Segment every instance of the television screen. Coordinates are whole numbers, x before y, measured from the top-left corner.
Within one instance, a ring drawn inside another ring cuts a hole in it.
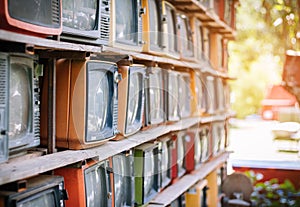
[[[178,49],[177,30],[177,25],[175,8],[170,4],[165,2],[165,7],[167,26],[167,34],[168,34],[167,38],[168,42],[168,46],[167,49],[169,53],[178,53]]]
[[[199,130],[198,128],[194,128],[193,130],[195,138],[194,136],[194,161],[196,168],[201,162],[201,157],[202,149],[202,145],[201,138],[199,134]]]
[[[135,199],[138,205],[144,205],[146,204],[157,195],[159,189],[158,176],[159,169],[158,160],[158,144],[146,143],[139,146],[134,149],[135,181]]]
[[[31,55],[19,54],[0,53],[0,60],[1,64],[0,69],[1,75],[0,80],[1,84],[0,91],[1,102],[0,115],[1,113],[0,122],[1,130],[6,133],[2,133],[0,138],[1,144],[0,154],[2,161],[8,158],[8,147],[10,153],[12,153],[40,145],[40,134],[39,130],[40,128],[39,101],[38,78],[35,77],[34,70],[36,63],[36,57]]]
[[[162,29],[161,20],[162,22],[161,15],[162,15],[161,10],[161,5],[160,1],[156,0],[148,0],[148,10],[147,10],[149,13],[149,32],[150,46],[150,50],[159,51],[163,50],[162,49],[162,37],[161,35]]]
[[[190,26],[190,22],[189,18],[185,15],[184,14],[180,14],[178,15],[179,29],[179,34],[180,40],[179,38],[180,46],[181,58],[185,59],[189,59],[194,57],[194,51],[192,38],[192,34]]]
[[[160,156],[161,169],[160,170],[160,188],[162,189],[166,187],[171,181],[171,176],[172,156],[173,140],[167,135],[168,136],[164,136],[158,139],[159,141],[159,149],[161,153]]]
[[[135,133],[141,128],[142,124],[142,118],[144,107],[144,79],[146,70],[145,66],[141,65],[132,65],[130,66],[119,66],[119,73],[122,74],[122,79],[119,83],[118,87],[119,101],[122,105],[120,103],[119,108],[118,129],[123,136],[127,136]]]
[[[120,43],[132,45],[139,45],[140,36],[141,19],[141,15],[139,12],[140,5],[138,5],[139,1],[135,0],[134,1],[130,0],[115,0],[115,19],[116,23],[115,28],[115,41],[119,42]],[[130,12],[124,12],[126,11],[132,11]]]
[[[187,135],[184,133],[178,133],[177,140],[177,168],[178,172],[177,177],[180,177],[184,175],[186,171],[186,164],[185,159],[186,151],[185,147],[186,145],[186,141],[185,139]]]
[[[225,109],[226,108],[225,103],[225,95],[223,83],[222,78],[218,77],[217,79],[216,77],[216,92],[217,96],[216,97],[218,101],[217,104],[218,102],[218,111],[223,112]]]
[[[62,1],[62,6],[63,12],[62,16],[63,26],[63,33],[60,39],[63,39],[91,44],[108,44],[109,39],[110,27],[110,0],[91,0],[85,1],[70,0],[66,1]]]
[[[56,100],[56,130],[57,142],[56,140],[57,147],[64,148],[77,149],[88,148],[102,144],[109,139],[114,137],[117,126],[117,117],[116,119],[118,105],[117,94],[117,83],[115,79],[115,74],[117,74],[117,66],[113,63],[101,61],[92,58],[89,60],[61,59],[57,61],[56,67],[57,79],[57,88],[56,92],[59,99]]]
[[[61,32],[61,0],[31,0],[27,1],[15,0],[3,0],[0,4],[0,14],[2,17],[1,19],[0,28],[6,29],[12,31],[41,36],[54,35],[59,35]]]
[[[111,188],[109,169],[109,160],[105,160],[99,162],[95,160],[88,160],[80,163],[75,164],[54,170],[54,174],[59,175],[64,177],[66,189],[68,189],[69,198],[66,202],[66,206],[91,207],[105,206],[110,207],[112,206],[112,202],[111,197],[107,196],[112,193]]]
[[[217,155],[219,153],[220,149],[220,129],[218,123],[213,123],[212,126],[212,153],[213,155]]]
[[[133,159],[134,159],[131,151],[127,151],[129,152],[124,152],[113,156],[112,159],[113,179],[114,187],[114,191],[113,198],[114,206],[126,207],[129,206],[134,206],[134,164]]]
[[[199,134],[201,142],[201,162],[204,162],[208,160],[210,156],[211,152],[210,151],[210,127],[208,126],[204,126],[200,128]]]
[[[179,73],[174,71],[168,70],[164,70],[164,91],[166,103],[165,104],[165,110],[168,122],[169,121],[177,121],[180,119],[179,106]]]
[[[210,114],[214,114],[217,106],[216,99],[215,89],[214,78],[213,76],[208,76],[210,75],[206,76],[205,83],[207,95],[206,98],[207,105],[206,112]]]
[[[146,125],[157,124],[162,123],[164,120],[164,112],[163,103],[164,105],[163,96],[163,82],[162,69],[158,67],[152,68],[148,68],[148,78],[146,78],[145,91],[145,109],[144,113]]]
[[[180,117],[183,118],[189,117],[191,114],[191,81],[190,74],[188,73],[181,72],[179,76],[179,91],[180,97],[178,97],[179,99],[179,104],[180,110],[179,108],[180,113]],[[172,82],[172,87],[174,87],[173,83]]]
[[[206,60],[210,60],[210,44],[211,46],[210,37],[210,33],[208,28],[202,27],[203,41],[203,56]]]
[[[195,110],[201,113],[203,110],[203,98],[204,100],[203,91],[203,85],[202,80],[199,74],[196,74],[195,77],[195,90],[196,96],[197,110]]]
[[[39,175],[41,176],[34,177],[26,180],[26,185],[25,189],[6,190],[9,189],[5,185],[1,187],[0,192],[0,206],[11,207],[21,207],[33,206],[56,207],[63,207],[64,205],[65,199],[67,199],[67,194],[64,188],[64,181],[63,177],[59,176],[43,175]]]
[[[195,26],[194,24],[195,30],[194,28],[195,36],[195,44],[196,50],[195,48],[196,53],[196,57],[198,61],[199,61],[203,60],[204,54],[204,44],[203,31],[201,22],[197,19],[195,21]]]

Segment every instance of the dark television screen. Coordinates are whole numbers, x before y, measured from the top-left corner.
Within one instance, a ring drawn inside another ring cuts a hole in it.
[[[168,98],[169,96],[168,103],[168,113],[169,119],[172,119],[178,117],[179,113],[179,109],[178,105],[179,101],[179,80],[178,75],[179,74],[170,72],[169,74],[168,87]]]
[[[108,191],[109,193],[108,186],[109,184],[106,182],[108,181],[105,166],[103,163],[101,165],[100,163],[88,168],[84,171],[85,177],[84,175],[85,182],[85,186],[86,206],[89,207],[108,206],[109,203],[107,197]]]
[[[87,98],[87,122],[86,137],[86,141],[92,141],[104,139],[106,131],[112,133],[112,124],[113,126],[112,111],[113,99],[112,99],[114,91],[113,72],[105,69],[104,65],[91,62],[87,64]]]
[[[159,47],[161,44],[160,34],[161,30],[161,20],[160,13],[159,4],[157,0],[149,0],[149,13],[150,37],[150,43],[151,47]]]
[[[135,129],[140,127],[140,119],[142,105],[143,95],[143,74],[138,72],[130,74],[129,81],[127,111],[126,130],[126,134],[134,131],[137,130]]]
[[[133,44],[137,44],[138,19],[137,12],[137,1],[129,0],[115,0],[116,21],[116,41],[121,42],[129,43]]]
[[[98,25],[97,18],[99,14],[98,15],[97,9],[99,5],[98,4],[99,0],[87,0],[83,1],[69,0],[64,0],[63,2],[62,0],[63,14],[63,26],[64,26],[76,29],[82,31],[89,31],[97,29],[97,23]]]
[[[177,46],[177,34],[176,21],[176,17],[175,12],[173,8],[167,4],[166,5],[166,15],[167,19],[168,33],[168,50],[173,53],[178,51]]]
[[[144,155],[144,195],[147,196],[151,195],[152,193],[154,183],[155,165],[155,160],[153,151],[146,151]]]
[[[17,201],[16,207],[28,207],[34,206],[53,207],[61,207],[57,205],[57,201],[55,195],[55,191],[50,189],[41,193],[35,194],[35,195],[25,199],[18,202]]]
[[[60,26],[60,1],[58,0],[30,0],[26,1],[20,0],[8,0],[8,5],[9,15],[13,18],[18,20],[21,21],[40,26],[43,26],[53,28],[59,28]]]
[[[163,106],[162,87],[162,73],[159,69],[159,71],[149,75],[149,83],[150,109],[150,120],[151,122],[155,120],[162,120],[163,118]]]

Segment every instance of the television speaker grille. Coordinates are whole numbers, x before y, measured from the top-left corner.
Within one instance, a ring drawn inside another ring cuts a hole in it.
[[[110,29],[110,0],[102,0],[101,5],[100,29],[100,39],[108,42],[109,41]]]
[[[61,18],[60,12],[61,14],[60,7],[60,0],[52,0],[51,4],[52,8],[52,21],[55,25],[60,26]]]
[[[0,53],[0,105],[5,107],[6,103],[7,93],[7,80],[8,82],[7,71],[8,66],[7,63],[7,57],[5,55],[1,55]]]

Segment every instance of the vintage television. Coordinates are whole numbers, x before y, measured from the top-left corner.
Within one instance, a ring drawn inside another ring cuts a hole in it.
[[[174,141],[174,146],[172,150],[172,182],[175,182],[187,172],[193,171],[194,167],[194,136],[186,130],[182,130],[172,135],[173,143]]]
[[[201,126],[199,130],[199,133],[201,145],[201,163],[203,163],[207,161],[210,157],[212,152],[211,151],[211,124],[205,124]]]
[[[180,72],[179,75],[179,108],[180,118],[186,118],[191,116],[191,77],[189,72]],[[172,82],[173,88],[174,86]]]
[[[215,82],[216,86],[216,92],[217,96],[216,94],[217,102],[217,111],[220,112],[225,112],[226,110],[225,93],[225,91],[223,81],[221,77],[217,77],[215,78],[216,84]]]
[[[213,155],[216,155],[225,150],[226,142],[226,138],[225,125],[224,121],[217,121],[212,123],[212,150]]]
[[[203,102],[204,102],[203,88],[203,82],[202,75],[199,71],[193,70],[191,72],[191,112],[193,116],[198,116],[202,115],[205,110]]]
[[[206,75],[204,81],[205,79],[204,88],[205,86],[205,90],[204,90],[206,94],[205,93],[206,103],[206,108],[205,112],[208,114],[212,114],[216,113],[217,105],[216,93],[215,88],[215,82],[214,84],[215,77],[211,75]]]
[[[159,145],[159,149],[160,153],[159,156],[160,168],[159,175],[160,179],[159,180],[160,184],[160,188],[161,190],[163,189],[171,183],[171,179],[172,157],[172,151],[174,143],[171,137],[171,134],[169,134],[158,138]]]
[[[179,101],[179,72],[172,70],[164,69],[163,71],[164,85],[164,101],[165,99],[164,109],[166,116],[166,121],[167,121],[171,122],[180,120]]]
[[[111,182],[112,176],[111,169],[109,166],[109,160],[99,161],[93,159],[81,161],[82,162],[60,168],[54,170],[54,174],[57,175],[63,176],[65,181],[65,186],[68,191],[69,198],[66,202],[66,207],[97,207],[99,206],[108,207],[112,206],[112,198],[111,200],[112,190]]]
[[[99,61],[97,58],[92,57],[89,59],[59,59],[56,63],[56,98],[56,128],[56,145],[58,148],[83,149],[101,145],[116,135],[118,110],[117,79],[117,65],[110,62]],[[47,90],[44,85],[43,91],[44,99],[47,95]],[[43,114],[43,124],[45,124],[47,116]],[[43,135],[42,138],[44,142],[47,136]],[[48,110],[41,110],[45,112]]]
[[[121,135],[125,137],[133,134],[140,130],[141,126],[142,128],[144,105],[144,81],[146,72],[146,68],[144,65],[132,64],[134,65],[127,66],[123,65],[119,65],[119,74],[121,74],[122,78],[118,85],[118,95],[119,93],[118,99],[120,104],[118,110],[118,130]]]
[[[203,41],[203,57],[208,63],[211,57],[210,52],[211,54],[211,43],[210,32],[208,28],[206,27],[202,27]]]
[[[164,55],[172,58],[179,59],[180,55],[179,50],[178,39],[177,34],[178,36],[178,30],[176,10],[174,6],[165,0],[163,0],[162,3],[162,16],[163,20],[162,24],[163,38],[163,48]]]
[[[146,12],[145,8],[141,8],[141,0],[110,0],[111,5],[110,12],[110,20],[111,30],[110,35],[109,46],[111,46],[127,50],[142,51],[143,46],[144,42],[142,38],[143,27],[142,20],[143,17]],[[124,12],[129,11],[131,12]]]
[[[135,191],[135,197],[136,205],[139,206],[144,205],[151,201],[159,192],[159,173],[160,169],[159,162],[159,147],[158,143],[145,143],[141,145],[134,148],[134,159]]]
[[[168,207],[186,207],[186,196],[184,192],[182,195],[181,195],[173,201],[171,203]],[[189,207],[188,205],[187,207]]]
[[[24,150],[40,145],[40,110],[38,77],[35,72],[37,57],[35,56],[18,53],[0,53],[0,74],[1,72],[0,81],[0,127],[1,131],[0,140],[0,162],[7,160],[9,153],[16,153],[22,150]]]
[[[153,67],[149,66],[148,65],[146,74],[147,78],[145,80],[145,91],[144,89],[145,94],[144,115],[144,125],[146,126],[159,124],[163,122],[164,122],[165,118],[164,105],[164,100],[163,79],[163,72],[161,68],[159,67]]]
[[[203,27],[202,23],[198,18],[194,16],[195,17],[191,17],[191,30],[193,37],[193,42],[194,54],[195,60],[201,63],[203,61],[204,57],[204,40]]]
[[[3,0],[0,4],[0,17],[1,19],[0,24],[0,28],[3,29],[19,33],[27,34],[29,35],[45,37],[55,35],[59,35],[62,29],[61,22],[62,17],[61,13],[61,0],[32,0],[28,1],[12,0],[14,1]]]
[[[157,55],[163,55],[164,48],[166,47],[165,39],[163,37],[163,28],[164,30],[163,24],[165,23],[166,19],[167,18],[163,18],[162,7],[162,1],[160,0],[142,0],[142,7],[145,8],[146,12],[144,16],[143,17],[143,39],[144,41],[143,52],[152,54]]]
[[[193,37],[191,29],[191,22],[189,18],[189,17],[182,13],[178,13],[177,16],[178,23],[179,29],[178,35],[179,39],[179,43],[180,59],[189,61],[194,60],[194,52]]]
[[[113,207],[131,207],[135,205],[135,200],[134,195],[135,191],[134,184],[134,158],[132,150],[129,150],[115,155],[111,157],[110,167],[112,168],[113,174],[113,186],[112,184],[113,190],[112,199]]]
[[[67,193],[64,187],[64,178],[60,176],[46,175],[40,175],[35,177],[29,178],[25,180],[18,183],[12,183],[6,184],[0,187],[0,206],[7,207],[35,206],[54,207],[65,207],[65,200],[68,199]]]
[[[191,206],[194,207],[207,207],[207,190],[209,189],[207,185],[208,185],[207,179],[206,181],[205,179],[200,181],[191,188],[185,193],[185,203],[187,207]]]
[[[111,28],[110,23],[110,15],[111,11],[110,4],[110,0],[96,0],[82,1],[70,0],[68,1],[62,1],[62,19],[63,29],[62,34],[60,37],[61,40],[71,41],[78,42],[82,42],[90,44],[102,44],[107,45],[109,41],[109,36]]]

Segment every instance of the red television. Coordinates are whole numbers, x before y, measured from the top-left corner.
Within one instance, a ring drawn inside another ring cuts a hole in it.
[[[19,33],[27,34],[37,36],[43,36],[59,35],[62,30],[61,15],[62,17],[61,0],[31,0],[27,1],[17,0],[4,0],[0,2],[0,28],[3,29]]]

